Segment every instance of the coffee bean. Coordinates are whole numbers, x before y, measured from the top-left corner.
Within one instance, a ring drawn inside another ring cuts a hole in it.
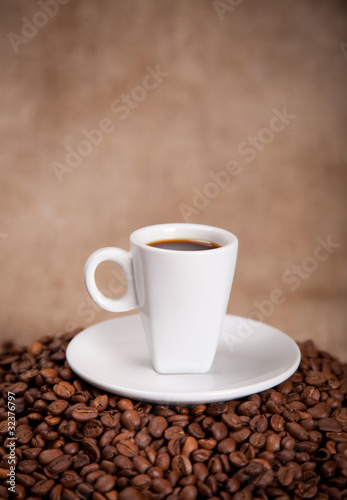
[[[245,401],[238,406],[238,411],[239,415],[245,415],[251,417],[252,417],[259,414],[260,413],[258,404],[257,404],[253,401]]]
[[[152,465],[150,461],[143,456],[139,455],[137,455],[133,457],[132,462],[133,465],[136,470],[140,473],[145,473]]]
[[[308,413],[315,419],[327,418],[329,417],[331,412],[331,408],[328,404],[323,402],[319,402],[307,410]]]
[[[193,485],[188,485],[184,487],[181,490],[178,495],[178,500],[196,500],[198,495],[198,489]]]
[[[64,488],[75,489],[77,485],[81,483],[83,480],[78,474],[76,471],[68,470],[62,473],[60,480],[60,484],[62,484]]]
[[[65,381],[61,381],[53,386],[53,390],[56,394],[59,397],[65,399],[70,399],[75,393],[75,389],[69,382]]]
[[[197,439],[200,439],[205,438],[206,434],[203,430],[200,424],[196,422],[197,423],[191,423],[188,427],[188,433],[192,436]]]
[[[135,443],[129,439],[124,440],[120,441],[116,444],[116,448],[118,452],[122,455],[129,457],[134,457],[138,454],[139,450],[139,449]]]
[[[70,455],[63,454],[63,455],[58,456],[47,464],[47,470],[53,474],[59,474],[64,471],[68,469],[71,465],[72,463],[72,459]]]
[[[72,436],[77,430],[77,422],[73,420],[62,420],[58,428],[58,432],[64,436]]]
[[[299,424],[295,422],[287,422],[286,427],[287,431],[295,438],[304,441],[308,439],[308,433],[306,429]]]
[[[285,426],[285,422],[284,418],[280,415],[279,414],[275,414],[271,416],[270,421],[270,425],[273,430],[277,432],[281,432],[283,431]]]
[[[22,473],[27,474],[32,474],[37,470],[39,465],[37,461],[32,459],[24,459],[18,463],[17,470]]]
[[[225,425],[230,429],[234,431],[237,430],[241,429],[243,425],[243,423],[239,416],[235,414],[227,413],[223,413],[221,418]]]
[[[166,430],[168,426],[168,422],[167,421],[164,417],[160,416],[154,416],[150,421],[148,427],[148,431],[151,436],[155,438],[160,438],[165,430]]]
[[[211,430],[212,434],[216,441],[220,441],[224,439],[228,436],[228,429],[226,425],[222,422],[214,422],[211,428]]]
[[[257,449],[260,449],[264,447],[266,442],[266,438],[264,434],[262,433],[254,432],[256,433],[251,434],[249,438],[249,442]]]
[[[143,500],[143,496],[142,495],[136,488],[129,486],[127,487],[126,487],[119,493],[118,500]]]
[[[77,408],[73,410],[72,414],[72,418],[78,422],[86,422],[92,419],[93,419],[97,418],[98,414],[98,410],[94,408],[88,407],[84,407],[86,408]]]
[[[322,431],[340,432],[343,430],[342,426],[339,421],[335,418],[322,418],[318,420],[318,429]]]
[[[229,460],[232,465],[238,468],[240,468],[245,466],[248,464],[248,460],[244,453],[243,453],[239,451],[234,451],[236,452],[231,452],[229,455]]]
[[[30,491],[35,495],[37,495],[43,497],[49,493],[49,492],[53,487],[55,485],[54,480],[50,479],[44,480],[46,479],[44,479],[37,482],[36,483],[36,484],[31,487]]]
[[[53,415],[57,415],[56,416],[60,415],[67,409],[69,405],[68,401],[60,399],[58,399],[54,401],[48,406],[47,411]]]
[[[138,431],[134,438],[134,441],[136,445],[137,445],[139,449],[144,449],[151,443],[152,439],[152,438],[149,433],[148,427],[144,427]]]
[[[139,491],[144,491],[149,489],[152,483],[152,480],[148,475],[139,473],[131,479],[131,485]]]
[[[96,438],[103,434],[104,428],[102,424],[99,420],[95,419],[91,419],[86,422],[86,423],[83,430],[83,435],[88,438]]]
[[[236,450],[236,443],[233,438],[228,437],[218,442],[217,448],[218,452],[224,454],[228,454]]]
[[[182,439],[185,435],[185,433],[183,429],[179,426],[170,426],[172,427],[168,427],[164,432],[164,435],[166,440],[170,440],[174,438],[178,439]]]
[[[188,475],[192,473],[192,464],[190,460],[186,456],[182,455],[176,455],[172,460],[171,462],[172,470],[175,470],[179,472],[179,474],[187,476]],[[193,459],[196,461],[205,461],[203,460],[199,460]]]
[[[347,441],[347,432],[327,432],[326,435],[327,438],[337,443],[346,443]]]
[[[32,428],[28,425],[19,425],[16,429],[15,433],[16,439],[18,444],[23,445],[24,445],[28,444],[34,435]]]
[[[268,428],[268,420],[266,416],[264,415],[258,415],[254,417],[253,417],[250,422],[249,424],[250,428],[253,432],[257,432],[262,433]]]
[[[48,449],[44,450],[39,454],[38,459],[41,465],[46,465],[53,461],[56,458],[60,456],[64,455],[63,451],[59,449]]]
[[[21,396],[25,393],[28,388],[28,384],[27,383],[18,381],[10,385],[6,388],[6,393],[13,393],[17,396]]]
[[[229,434],[229,438],[230,436],[237,444],[242,443],[248,439],[251,434],[251,430],[250,429],[246,427],[243,427],[235,431],[231,431]]]
[[[97,409],[99,413],[103,411],[107,408],[108,404],[108,396],[105,394],[100,394],[102,395],[98,395],[92,402],[91,400],[90,406]]]
[[[18,472],[16,475],[16,478],[17,482],[26,488],[29,488],[35,484],[36,482],[35,478],[31,475]],[[5,479],[5,478],[6,477],[2,478]]]
[[[132,409],[129,409],[124,411],[121,418],[123,425],[128,429],[136,429],[140,427],[141,423],[141,418],[137,411]]]
[[[95,483],[95,488],[98,492],[102,493],[106,493],[114,488],[116,482],[116,478],[113,476],[109,474],[105,474],[97,479]]]
[[[202,439],[198,440],[198,446],[203,449],[209,450],[213,450],[216,446],[217,444],[217,440],[213,438],[208,438],[210,439]]]

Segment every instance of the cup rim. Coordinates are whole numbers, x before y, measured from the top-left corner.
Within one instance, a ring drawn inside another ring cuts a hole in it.
[[[211,241],[221,246],[213,250],[220,251],[227,247],[238,245],[238,238],[228,230],[214,226],[194,223],[166,223],[142,227],[134,231],[130,236],[130,243],[152,251],[169,252],[178,252],[175,250],[171,250],[150,246],[149,243],[157,241],[184,238],[198,239]],[[180,250],[180,253],[187,253],[191,254],[195,253],[199,254],[210,251],[208,249],[204,250]]]

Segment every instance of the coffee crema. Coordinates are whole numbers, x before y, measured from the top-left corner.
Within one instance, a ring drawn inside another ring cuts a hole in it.
[[[191,239],[171,239],[169,240],[162,240],[151,242],[146,245],[150,246],[163,249],[171,250],[186,251],[195,251],[208,250],[215,249],[221,246],[213,242],[207,240]]]

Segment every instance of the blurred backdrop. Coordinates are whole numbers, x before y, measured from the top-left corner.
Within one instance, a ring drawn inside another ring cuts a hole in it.
[[[25,345],[42,335],[82,328],[114,316],[98,308],[89,298],[83,282],[83,266],[90,253],[101,246],[129,247],[129,233],[145,225],[167,222],[194,222],[224,227],[240,237],[239,257],[228,313],[256,318],[279,328],[296,340],[314,339],[319,347],[347,361],[346,310],[346,162],[347,7],[345,1],[253,0],[99,0],[0,0],[1,136],[0,263],[1,269],[0,308],[1,341],[12,340]],[[125,286],[119,269],[105,263],[98,271],[98,284],[111,295],[121,294]]]

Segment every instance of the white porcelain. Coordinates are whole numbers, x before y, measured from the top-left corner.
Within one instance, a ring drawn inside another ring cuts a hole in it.
[[[152,369],[148,349],[139,315],[135,314],[116,318],[93,325],[75,336],[68,346],[66,354],[68,363],[75,373],[91,384],[112,393],[142,401],[171,404],[184,404],[191,405],[199,403],[220,402],[243,397],[268,389],[282,382],[292,375],[300,363],[300,351],[296,343],[284,333],[263,323],[241,317],[226,315],[214,363],[207,374],[159,374]]]
[[[223,321],[226,313],[235,270],[238,246],[238,238],[226,230],[205,225],[182,223],[173,223],[146,227],[133,232],[130,237],[130,252],[117,248],[109,247],[97,250],[89,258],[85,267],[85,280],[88,291],[97,304],[107,310],[114,312],[126,311],[138,307],[145,332],[153,367],[159,373],[203,373],[208,371],[213,362]],[[105,260],[114,261],[122,267],[127,281],[127,290],[124,296],[119,299],[111,299],[102,294],[95,284],[95,271],[98,265]],[[190,239],[209,240],[221,246],[213,250],[187,251],[168,250],[149,246],[151,242],[170,239]]]

